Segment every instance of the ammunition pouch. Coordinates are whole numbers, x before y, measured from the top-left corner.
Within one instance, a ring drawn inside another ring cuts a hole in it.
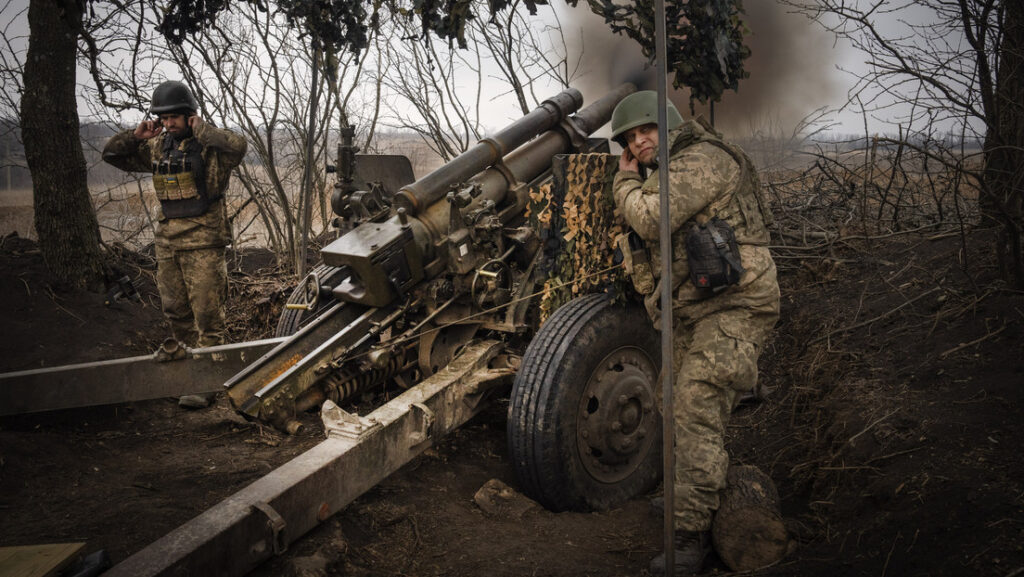
[[[153,182],[156,195],[160,203],[165,218],[182,218],[199,216],[205,213],[214,202],[219,199],[221,195],[210,195],[207,190],[205,168],[202,156],[202,146],[194,137],[186,140],[176,147],[167,139],[164,146],[162,158],[153,162]]]
[[[168,201],[186,200],[199,197],[201,196],[196,183],[195,175],[188,166],[184,172],[168,173],[154,172],[153,179],[155,192],[157,197],[161,202]]]
[[[745,270],[741,263],[739,249],[733,228],[724,221],[715,217],[704,223],[693,226],[687,234],[685,241],[690,277],[695,287],[707,297],[718,293],[739,282]]]
[[[642,241],[635,233],[629,232],[617,236],[614,241],[617,249],[617,253],[621,254],[625,272],[629,275],[635,290],[640,294],[645,295],[653,293],[656,285],[647,250]]]

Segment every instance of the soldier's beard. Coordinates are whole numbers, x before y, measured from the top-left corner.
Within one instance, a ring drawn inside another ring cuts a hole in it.
[[[193,136],[193,131],[190,126],[186,125],[182,130],[175,132],[167,132],[168,136],[175,142],[180,142],[184,140]]]

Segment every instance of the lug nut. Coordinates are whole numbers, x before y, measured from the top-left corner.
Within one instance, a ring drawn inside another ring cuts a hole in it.
[[[621,422],[617,421],[615,421],[611,423],[610,427],[612,431],[616,431],[617,432],[621,430],[622,426]]]

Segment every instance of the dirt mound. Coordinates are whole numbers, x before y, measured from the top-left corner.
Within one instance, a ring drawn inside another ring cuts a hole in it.
[[[734,461],[757,465],[775,479],[795,546],[788,558],[756,575],[1021,575],[1024,567],[1024,467],[1015,442],[1024,432],[1019,414],[1024,400],[1024,298],[995,281],[995,269],[975,252],[976,241],[955,236],[906,234],[839,242],[817,256],[779,257],[783,296],[782,319],[761,363],[762,382],[773,390],[767,401],[741,406],[731,423],[729,445]],[[88,541],[87,551],[105,548],[117,562],[318,441],[317,437],[288,437],[238,418],[223,400],[211,410],[188,412],[164,401],[0,419],[0,542],[11,545],[74,540]],[[555,513],[528,506],[481,505],[473,499],[483,487],[517,486],[505,447],[505,404],[497,404],[256,571],[255,575],[642,575],[661,546],[661,523],[643,497],[605,514]],[[0,305],[4,319],[2,369],[13,370],[148,352],[167,334],[144,262],[132,270],[143,300],[104,305],[102,296],[51,289],[40,258],[31,242],[7,239],[0,250]],[[288,283],[273,276],[273,260],[266,254],[236,256],[232,268],[232,302],[231,328],[234,341],[272,333]],[[514,493],[502,497],[521,504]]]
[[[118,291],[111,285],[112,295],[64,290],[50,278],[35,242],[12,235],[0,239],[0,296],[5,329],[0,332],[0,371],[26,370],[56,365],[93,361],[152,352],[162,339],[160,331],[154,331],[163,321],[153,279],[141,265],[133,265],[135,272],[130,278],[138,286],[139,300],[114,299]]]

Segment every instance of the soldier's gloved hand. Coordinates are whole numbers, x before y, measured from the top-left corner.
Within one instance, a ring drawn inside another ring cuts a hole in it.
[[[135,129],[133,134],[135,138],[142,140],[153,138],[158,135],[163,131],[163,126],[159,121],[147,120],[139,124],[137,128]]]

